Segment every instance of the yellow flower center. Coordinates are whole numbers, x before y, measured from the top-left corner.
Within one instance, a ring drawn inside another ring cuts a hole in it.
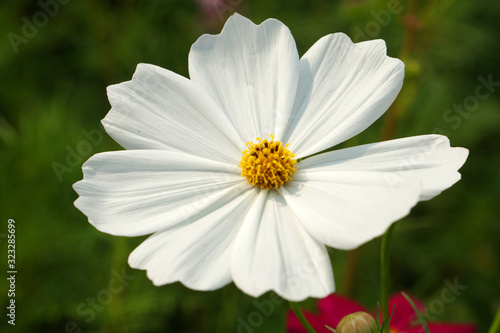
[[[247,142],[248,149],[243,151],[243,156],[239,165],[242,170],[241,176],[247,177],[249,183],[264,189],[275,189],[291,180],[291,175],[298,170],[294,167],[297,162],[294,158],[295,155],[287,149],[288,144],[284,145],[280,142],[274,140],[274,136],[270,134],[271,142],[266,139],[257,138],[258,143]]]

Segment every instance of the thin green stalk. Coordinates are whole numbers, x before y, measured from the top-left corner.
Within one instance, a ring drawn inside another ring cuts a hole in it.
[[[302,311],[299,305],[295,302],[289,301],[290,306],[292,310],[295,314],[304,328],[305,328],[308,333],[317,333],[307,320]]]
[[[413,309],[417,315],[419,320],[422,325],[422,326],[424,329],[425,333],[430,333],[427,323],[425,319],[420,311],[413,301],[406,293],[402,292],[401,293],[406,299],[410,304]]]
[[[390,240],[394,226],[394,224],[388,228],[386,232],[383,236],[381,246],[381,255],[380,259],[381,269],[381,294],[380,298],[381,304],[381,310],[383,318],[383,322],[388,323],[388,301],[390,289],[390,244]]]
[[[488,332],[489,333],[496,333],[500,332],[500,306],[499,308],[496,315],[494,320]]]

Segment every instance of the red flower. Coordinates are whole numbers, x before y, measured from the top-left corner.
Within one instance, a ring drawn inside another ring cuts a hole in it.
[[[318,302],[318,306],[319,314],[304,312],[306,317],[317,333],[333,333],[324,326],[327,325],[335,329],[338,324],[343,317],[349,314],[360,311],[368,312],[364,307],[355,301],[336,294],[332,294],[323,299]],[[425,332],[421,324],[418,324],[416,316],[413,309],[403,295],[398,293],[391,296],[389,300],[389,308],[391,312],[394,306],[393,316],[390,325],[390,333],[423,333]],[[428,326],[430,333],[475,333],[476,329],[474,325],[466,324],[439,323],[430,323],[429,321]],[[287,316],[287,333],[307,333],[291,310]],[[425,308],[422,302],[412,297],[417,307],[423,312]]]

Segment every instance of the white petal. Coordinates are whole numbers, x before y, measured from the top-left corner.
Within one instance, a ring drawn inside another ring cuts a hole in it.
[[[245,143],[241,138],[216,104],[193,82],[172,72],[153,65],[139,64],[131,81],[125,82],[108,87],[108,95],[112,108],[102,122],[107,132],[119,143],[127,149],[157,149],[186,152],[194,155],[232,163],[238,164],[241,157],[241,150]]]
[[[308,297],[322,298],[334,291],[333,277],[329,258],[325,246],[315,240],[304,230],[282,195],[277,195],[276,191],[261,190],[259,196],[247,216],[237,236],[231,263],[231,270],[233,279],[236,285],[247,294],[257,297],[267,291],[272,290],[287,300],[300,301]]]
[[[250,186],[239,174],[240,168],[179,152],[168,152],[157,150],[128,150],[126,151],[108,152],[95,155],[83,165],[84,179],[74,185],[74,189],[80,196],[75,202],[75,206],[84,213],[98,230],[115,235],[134,236],[149,234],[181,222],[201,212],[212,210],[211,206],[227,197],[234,197]]]
[[[300,163],[300,169],[307,169],[319,171],[384,171],[387,183],[391,186],[396,186],[407,179],[416,179],[422,182],[422,190],[419,200],[427,200],[433,198],[444,190],[450,187],[460,179],[460,175],[457,170],[464,164],[468,154],[468,149],[457,147],[450,147],[450,143],[447,137],[439,135],[424,135],[365,145],[329,152],[312,157]]]
[[[392,103],[401,89],[404,76],[404,65],[400,60],[388,57],[384,41],[378,40],[353,44],[345,34],[339,33],[322,37],[300,60],[300,78],[294,108],[294,119],[290,124],[284,139],[285,143],[289,141],[291,150],[299,157],[304,157],[331,147],[348,139],[364,130],[383,114]]]
[[[304,227],[314,238],[334,248],[347,250],[355,248],[370,240],[383,234],[390,224],[408,214],[411,208],[417,203],[420,190],[419,181],[405,180],[395,186],[391,186],[387,183],[384,173],[380,172],[312,170],[302,168],[293,175],[293,180],[285,185],[283,189],[285,199]]]
[[[129,257],[130,267],[147,270],[147,274],[156,286],[179,281],[191,289],[202,290],[212,290],[222,287],[231,281],[230,266],[231,251],[234,247],[234,240],[244,218],[257,192],[255,188],[250,188],[245,192],[227,202],[219,202],[208,214],[190,219],[172,228],[158,232],[149,238],[133,251]]]
[[[269,19],[257,26],[237,13],[230,17],[219,35],[203,35],[193,44],[189,56],[189,71],[191,79],[202,86],[205,90],[220,106],[246,141],[252,141],[259,137],[265,138],[272,134],[278,139],[282,136],[285,126],[288,121],[297,89],[299,60],[295,43],[289,29],[278,20]]]

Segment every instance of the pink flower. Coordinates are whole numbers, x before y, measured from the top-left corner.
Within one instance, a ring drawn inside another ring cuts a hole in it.
[[[332,294],[318,302],[318,306],[319,314],[304,312],[307,319],[314,328],[317,333],[332,333],[324,325],[335,328],[343,317],[352,313],[360,311],[368,312],[364,307],[355,301],[341,296],[337,294]],[[402,294],[398,293],[391,296],[389,300],[389,308],[391,312],[394,306],[394,313],[390,325],[390,333],[425,333],[422,325],[418,323],[414,310]],[[430,333],[476,333],[475,325],[467,324],[438,323],[427,322]],[[307,333],[291,310],[287,316],[287,333]],[[412,297],[417,307],[423,312],[425,308],[424,304],[420,301]]]
[[[229,2],[228,0],[194,0],[198,6],[203,18],[203,23],[206,29],[214,29],[220,26],[225,21],[227,17],[235,11],[238,6],[242,1],[234,1]]]

